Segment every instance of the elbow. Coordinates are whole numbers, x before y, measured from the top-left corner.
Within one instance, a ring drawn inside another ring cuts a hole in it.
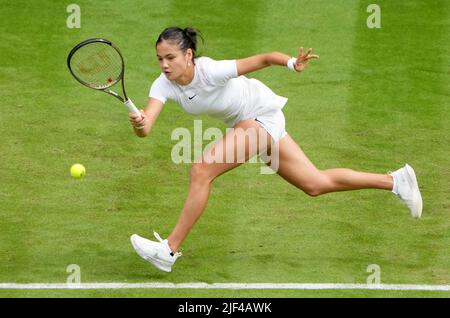
[[[271,66],[273,63],[273,56],[274,52],[269,53],[265,54],[264,62],[264,66]]]
[[[267,53],[266,56],[265,62],[266,66],[276,65],[276,57],[279,53],[280,52],[272,51],[274,52]]]

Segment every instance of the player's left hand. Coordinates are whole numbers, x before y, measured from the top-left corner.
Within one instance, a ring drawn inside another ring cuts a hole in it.
[[[294,67],[297,72],[301,72],[302,71],[306,68],[307,64],[310,59],[319,59],[319,56],[317,55],[313,55],[312,52],[312,48],[309,48],[304,54],[304,50],[302,46],[299,51],[299,55],[298,55],[296,63],[294,63]]]

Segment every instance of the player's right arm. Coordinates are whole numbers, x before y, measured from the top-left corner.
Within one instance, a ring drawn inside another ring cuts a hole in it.
[[[153,98],[149,98],[147,105],[144,110],[141,110],[141,117],[133,113],[129,113],[129,120],[134,130],[135,134],[139,137],[146,137],[149,133],[152,127],[160,113],[162,109],[164,104],[160,100]],[[141,129],[138,129],[139,126],[145,126]]]

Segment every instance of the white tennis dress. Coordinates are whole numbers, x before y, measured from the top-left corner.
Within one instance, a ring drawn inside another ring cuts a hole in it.
[[[181,85],[173,81],[168,80],[163,73],[154,81],[150,89],[149,97],[157,99],[164,103],[169,99],[175,101],[187,112],[194,115],[205,114],[223,121],[229,126],[233,126],[242,120],[255,119],[264,127],[276,142],[286,135],[284,115],[281,110],[287,102],[287,98],[277,95],[260,81],[242,76],[238,76],[237,71],[236,60],[225,60],[217,61],[207,57],[195,58],[194,80],[187,85]]]

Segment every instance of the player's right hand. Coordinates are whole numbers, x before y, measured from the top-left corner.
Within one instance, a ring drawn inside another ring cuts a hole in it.
[[[129,115],[129,120],[132,126],[136,127],[140,127],[145,126],[146,120],[146,116],[145,112],[141,109],[140,111],[140,115],[130,112]]]

